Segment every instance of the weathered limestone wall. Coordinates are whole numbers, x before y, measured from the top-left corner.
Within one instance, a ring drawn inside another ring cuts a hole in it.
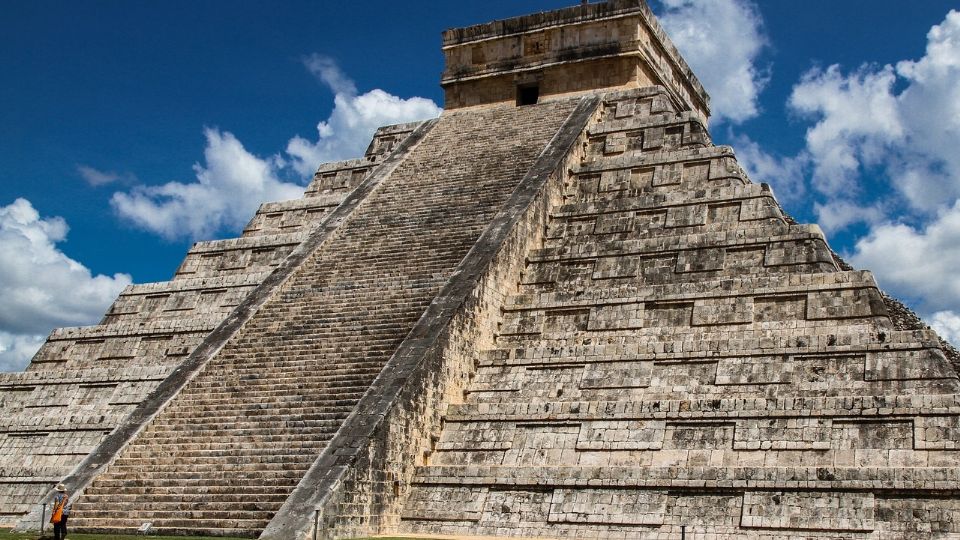
[[[587,127],[584,161],[571,169],[561,203],[550,209],[544,244],[528,252],[519,292],[506,298],[492,348],[483,352],[462,404],[449,405],[442,418],[443,428],[425,464],[417,468],[397,533],[514,537],[676,539],[681,533],[714,539],[769,538],[951,538],[960,536],[960,382],[931,330],[898,331],[870,273],[840,269],[818,228],[787,222],[768,187],[750,184],[729,149],[713,147],[696,117],[670,110],[670,101],[633,91],[606,95],[601,119]]]
[[[661,84],[680,110],[693,110],[705,119],[709,114],[709,97],[667,36],[643,0],[614,0],[444,31],[444,51],[446,63],[442,84],[446,91],[445,107],[449,109],[515,101],[517,85],[538,84],[541,96],[552,97],[593,90],[644,87]]]

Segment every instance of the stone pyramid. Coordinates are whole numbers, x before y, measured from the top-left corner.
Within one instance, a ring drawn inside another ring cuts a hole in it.
[[[448,31],[444,34],[446,110],[438,120],[380,129],[364,159],[321,166],[302,200],[265,204],[239,239],[196,244],[171,282],[130,287],[96,327],[55,331],[26,372],[0,378],[0,516],[25,528],[39,521],[38,505],[61,477],[78,494],[72,524],[89,531],[131,531],[148,521],[160,532],[252,536],[268,539],[347,538],[375,534],[560,538],[776,538],[885,539],[960,538],[960,391],[953,350],[898,303],[882,294],[869,272],[853,270],[833,254],[817,226],[797,224],[780,209],[769,186],[749,182],[730,147],[713,146],[707,128],[710,100],[642,0],[615,0]]]

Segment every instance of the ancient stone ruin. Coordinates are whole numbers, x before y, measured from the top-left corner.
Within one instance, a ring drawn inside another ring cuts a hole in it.
[[[77,493],[72,526],[89,531],[133,531],[148,521],[157,532],[247,536],[281,540],[396,534],[635,539],[742,538],[906,539],[960,537],[960,388],[950,347],[880,290],[870,273],[850,269],[831,252],[818,226],[797,224],[782,212],[768,185],[751,183],[729,147],[713,146],[707,128],[709,98],[642,0],[613,0],[444,32],[446,110],[438,120],[381,128],[362,159],[322,165],[302,199],[264,204],[238,239],[196,243],[171,281],[128,287],[96,327],[56,329],[25,372],[0,375],[0,520],[23,529],[38,525],[41,504],[60,479]]]

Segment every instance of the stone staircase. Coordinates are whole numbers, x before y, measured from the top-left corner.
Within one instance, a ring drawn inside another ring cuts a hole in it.
[[[405,124],[378,129],[364,158],[321,165],[302,199],[263,204],[240,238],[194,243],[172,281],[129,286],[121,293],[98,326],[55,329],[24,373],[0,373],[0,527],[13,525],[28,512],[35,510],[44,494],[69,473],[155,389],[307,236],[313,228],[325,222],[331,211],[419,124]]]
[[[903,327],[889,318],[888,305],[869,272],[843,271],[816,226],[795,225],[780,209],[768,187],[749,183],[729,148],[712,146],[705,128],[691,113],[677,113],[662,94],[645,89],[607,95],[601,118],[587,129],[586,159],[566,180],[562,203],[552,209],[543,245],[527,254],[527,265],[515,295],[506,301],[493,349],[478,353],[476,372],[461,403],[449,406],[427,462],[416,471],[399,527],[399,533],[512,537],[670,539],[810,538],[960,538],[960,384],[933,331]]]
[[[76,501],[72,523],[80,531],[130,531],[149,521],[162,533],[253,536],[259,533],[291,492],[467,252],[576,105],[577,100],[563,100],[522,108],[504,106],[445,113],[390,176],[381,182],[315,252],[146,427]],[[214,267],[217,275],[230,275],[232,261],[273,260],[256,256],[257,250],[295,245],[296,231],[279,233],[292,211],[304,216],[309,202],[283,203],[284,218],[272,217],[280,208],[265,204],[243,239],[196,246],[180,272],[201,281]],[[343,174],[320,169],[317,178],[335,194],[342,179],[370,164],[349,161]],[[235,250],[251,255],[223,256],[214,265],[202,262],[208,253],[225,254]],[[371,148],[390,148],[389,143],[375,141]]]

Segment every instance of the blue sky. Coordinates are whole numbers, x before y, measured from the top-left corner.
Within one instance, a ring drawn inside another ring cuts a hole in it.
[[[99,0],[74,2],[40,1],[5,3],[0,44],[0,282],[0,369],[20,369],[53,326],[94,324],[125,283],[169,280],[192,240],[234,236],[262,200],[295,197],[319,161],[360,155],[375,125],[434,115],[442,105],[440,35],[442,29],[571,5],[573,1],[466,0],[432,5],[379,1],[361,2],[168,1],[153,3]],[[858,266],[874,270],[882,286],[918,310],[951,340],[960,341],[960,285],[955,270],[960,261],[960,160],[955,143],[960,129],[960,11],[948,16],[956,1],[842,1],[659,0],[653,6],[714,99],[713,139],[734,146],[755,181],[770,182],[787,210],[802,221],[822,223],[834,247]]]

